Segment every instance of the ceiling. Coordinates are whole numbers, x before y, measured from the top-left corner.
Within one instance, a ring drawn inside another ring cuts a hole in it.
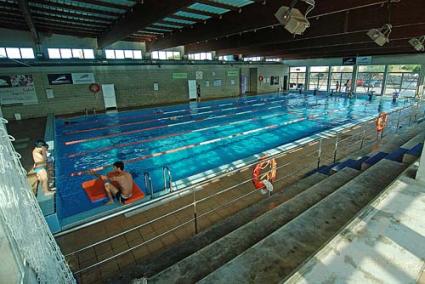
[[[259,56],[293,58],[303,58],[356,55],[411,53],[417,52],[407,43],[410,38],[425,35],[425,0],[316,0],[316,6],[309,16],[310,26],[303,35],[294,37],[279,24],[273,14],[283,5],[289,6],[294,0],[131,0],[0,0],[0,27],[31,31],[34,40],[38,42],[38,32],[45,32],[97,38],[99,49],[121,40],[146,42],[148,50],[159,50],[184,45],[188,53],[207,51],[216,51],[218,55],[241,54],[248,56]],[[378,28],[389,21],[393,26],[389,44],[380,47],[370,40],[366,33],[370,28]],[[299,0],[295,7],[304,12],[308,6]]]

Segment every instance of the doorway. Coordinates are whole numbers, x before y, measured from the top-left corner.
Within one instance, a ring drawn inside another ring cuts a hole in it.
[[[258,68],[250,68],[249,71],[249,92],[252,93],[256,94],[257,92],[257,84],[258,72]]]

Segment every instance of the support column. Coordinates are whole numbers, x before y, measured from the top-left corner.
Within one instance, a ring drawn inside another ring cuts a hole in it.
[[[381,96],[383,96],[385,94],[386,86],[387,77],[388,73],[387,75],[388,71],[388,65],[385,65],[384,73],[383,82],[382,80]]]
[[[351,92],[356,92],[356,88],[357,84],[356,85],[358,74],[358,65],[354,65],[353,68],[352,78],[351,85]]]

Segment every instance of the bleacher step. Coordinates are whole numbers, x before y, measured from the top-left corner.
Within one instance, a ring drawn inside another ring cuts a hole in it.
[[[340,187],[359,174],[359,171],[349,168],[347,168],[317,183],[288,201],[260,216],[243,226],[193,254],[149,279],[149,283],[193,283],[232,259],[279,228]]]
[[[403,164],[389,160],[382,160],[344,185],[335,192],[312,207],[299,216],[235,258],[201,280],[199,283],[277,283],[289,276],[293,270],[299,266],[329,240],[360,210],[365,206],[382,190],[387,186],[407,167]],[[265,230],[261,227],[257,227],[258,231]]]
[[[236,213],[230,217],[212,226],[208,229],[199,233],[190,239],[183,241],[179,245],[174,246],[159,254],[140,263],[134,268],[126,273],[124,278],[120,279],[120,283],[127,283],[133,278],[141,277],[141,275],[148,277],[152,276],[171,266],[179,261],[201,249],[216,240],[233,231],[278,205],[292,198],[312,186],[327,178],[329,176],[320,173],[316,173],[299,181],[280,192],[275,193],[271,197],[262,200]]]

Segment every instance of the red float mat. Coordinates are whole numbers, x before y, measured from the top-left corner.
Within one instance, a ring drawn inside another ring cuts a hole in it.
[[[83,188],[91,202],[98,202],[107,199],[107,195],[104,188],[104,182],[102,179],[98,178],[99,179],[95,179],[84,182],[82,185]],[[136,183],[133,183],[133,187],[132,196],[124,201],[125,204],[128,204],[140,199],[144,199],[144,194],[142,190],[140,189]]]

